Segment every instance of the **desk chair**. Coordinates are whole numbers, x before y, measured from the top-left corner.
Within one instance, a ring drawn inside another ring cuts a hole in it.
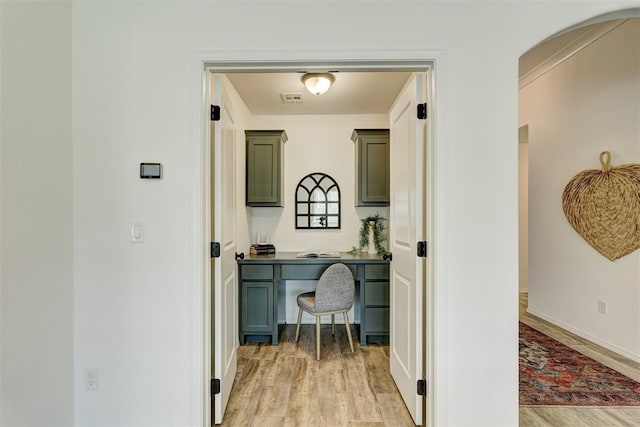
[[[320,318],[324,315],[331,315],[332,323],[332,336],[335,332],[335,314],[343,314],[351,351],[353,354],[354,350],[347,312],[353,307],[355,291],[354,277],[350,269],[345,265],[341,263],[336,263],[327,268],[323,273],[319,279],[315,292],[308,292],[298,295],[297,302],[299,309],[295,340],[298,343],[302,312],[304,311],[316,317],[316,346],[317,360],[320,360]]]

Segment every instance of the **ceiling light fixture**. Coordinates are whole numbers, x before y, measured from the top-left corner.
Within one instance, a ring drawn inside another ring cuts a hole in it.
[[[330,73],[307,73],[302,76],[301,80],[304,84],[306,88],[311,94],[316,95],[321,95],[328,91],[332,84],[335,80],[335,77]]]

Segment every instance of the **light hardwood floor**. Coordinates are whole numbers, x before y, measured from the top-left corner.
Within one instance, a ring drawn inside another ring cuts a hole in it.
[[[250,344],[239,347],[238,371],[222,426],[283,426],[287,427],[340,426],[414,426],[412,421],[389,373],[388,346],[372,345],[361,347],[354,341],[355,353],[350,352],[344,327],[336,324],[336,335],[332,338],[329,326],[322,326],[321,334],[322,346],[321,361],[315,361],[315,333],[313,325],[303,325],[299,346],[294,343],[295,325],[288,325],[282,333],[280,345]],[[529,427],[595,426],[599,427],[640,426],[640,408],[523,406],[519,409],[520,426]],[[520,294],[520,321],[635,380],[640,382],[640,364],[625,358],[527,313],[527,294]]]
[[[302,325],[298,347],[294,341],[296,325],[288,325],[281,334],[280,345],[252,344],[240,346],[238,354],[238,371],[224,418],[223,426],[285,426],[289,427],[338,426],[361,427],[395,426],[415,426],[389,373],[389,346],[371,345],[361,347],[354,341],[355,354],[350,352],[344,325],[336,325],[336,333],[334,338],[329,325],[321,327],[321,361],[315,360],[315,325]]]
[[[567,407],[545,406],[520,406],[520,426],[532,427],[591,426],[605,427],[626,426],[640,426],[640,407]],[[635,380],[640,382],[640,364],[610,351],[576,335],[555,326],[526,312],[528,301],[528,294],[520,293],[520,321],[536,329],[599,362]]]

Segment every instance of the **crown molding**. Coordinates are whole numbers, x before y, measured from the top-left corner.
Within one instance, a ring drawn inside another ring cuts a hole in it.
[[[596,24],[591,28],[569,43],[557,51],[521,77],[519,79],[519,89],[522,89],[546,73],[562,63],[580,51],[615,29],[628,20],[627,18],[622,20],[609,21]]]

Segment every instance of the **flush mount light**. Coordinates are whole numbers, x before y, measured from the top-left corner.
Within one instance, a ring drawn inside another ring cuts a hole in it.
[[[302,76],[301,80],[304,84],[306,88],[311,94],[316,95],[321,95],[325,93],[331,86],[335,79],[331,73],[307,73]]]

